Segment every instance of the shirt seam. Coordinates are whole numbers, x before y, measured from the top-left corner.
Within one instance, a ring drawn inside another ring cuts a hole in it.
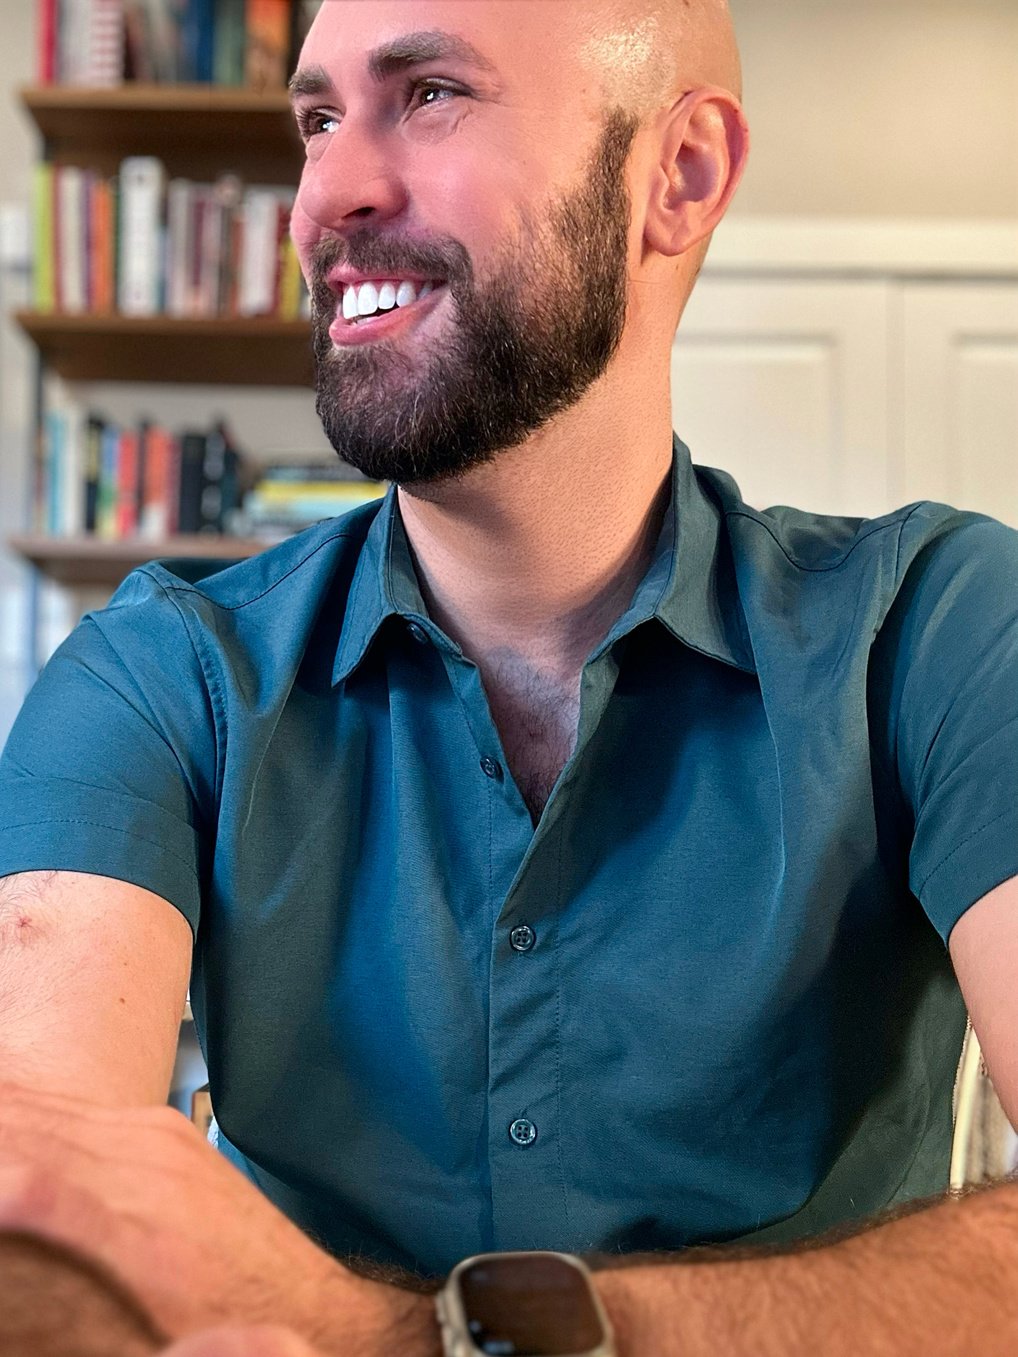
[[[145,569],[145,574],[164,592],[180,619],[205,681],[213,722],[216,761],[214,795],[215,808],[220,804],[225,758],[224,752],[226,723],[225,702],[217,677],[211,671],[211,664],[203,642],[192,633],[186,613],[172,594],[173,586],[167,586]],[[199,593],[199,591],[184,587],[179,591]]]
[[[969,843],[1001,820],[1014,813],[1012,808],[1006,808],[966,836],[942,859],[929,871],[918,888],[917,895],[921,898],[923,892],[937,873],[944,867]]]
[[[183,582],[172,584],[165,584],[152,573],[148,563],[138,567],[139,571],[144,574],[165,591],[181,592],[196,595],[224,611],[236,611],[263,599],[322,550],[332,542],[339,541],[353,540],[354,534],[348,531],[334,533],[319,543],[282,575],[273,581],[260,593],[235,604],[227,604],[211,597],[191,584]]]
[[[916,505],[900,523],[886,523],[873,528],[855,541],[846,553],[833,564],[821,567],[812,567],[801,563],[791,556],[785,546],[768,523],[756,515],[740,510],[725,510],[726,518],[741,517],[759,526],[768,534],[791,565],[804,573],[828,573],[841,568],[858,547],[874,535],[898,529],[898,553],[900,558],[901,535],[909,519],[923,507],[921,503]]]
[[[191,863],[174,851],[164,845],[132,831],[104,823],[76,817],[62,817],[39,819],[29,821],[9,823],[0,828],[0,834],[10,830],[20,830],[42,825],[47,826],[65,824],[82,825],[120,834],[156,848],[185,867],[198,885],[198,878]]]

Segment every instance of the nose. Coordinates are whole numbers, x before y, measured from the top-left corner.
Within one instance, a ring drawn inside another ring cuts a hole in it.
[[[383,221],[398,215],[406,206],[407,196],[397,166],[364,134],[345,124],[336,132],[328,136],[324,149],[306,161],[298,189],[296,206],[300,214],[315,227],[325,230],[361,229],[375,221]]]

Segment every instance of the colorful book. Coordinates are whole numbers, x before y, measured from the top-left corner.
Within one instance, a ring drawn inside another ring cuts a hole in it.
[[[247,41],[245,61],[245,76],[247,85],[261,91],[285,87],[288,76],[287,66],[290,46],[291,0],[246,0],[245,20]]]
[[[54,228],[54,166],[48,160],[35,163],[32,172],[32,202],[33,266],[32,289],[34,307],[41,312],[52,312],[56,307]]]

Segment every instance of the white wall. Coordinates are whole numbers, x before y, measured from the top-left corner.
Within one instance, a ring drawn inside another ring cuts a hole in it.
[[[906,217],[1018,217],[1018,3],[1014,0],[730,0],[743,55],[744,101],[753,137],[750,163],[732,210],[735,214]]]

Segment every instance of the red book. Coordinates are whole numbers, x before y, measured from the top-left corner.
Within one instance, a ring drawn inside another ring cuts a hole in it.
[[[57,20],[58,0],[37,0],[37,68],[39,84],[53,84],[58,78],[56,67],[57,59]]]
[[[163,540],[169,533],[169,496],[168,475],[170,468],[170,446],[172,439],[167,430],[156,425],[148,429],[139,535],[149,540]]]
[[[120,435],[119,444],[116,510],[115,519],[117,539],[132,538],[137,532],[137,511],[139,464],[139,442],[137,430],[123,430]]]

